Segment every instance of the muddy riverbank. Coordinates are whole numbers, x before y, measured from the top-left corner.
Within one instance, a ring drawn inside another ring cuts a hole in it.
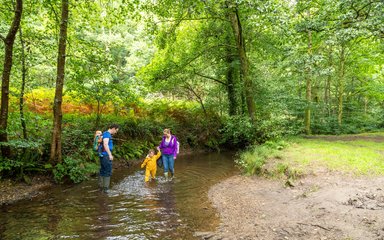
[[[50,177],[42,176],[36,176],[31,178],[28,184],[24,182],[17,181],[13,181],[9,179],[3,180],[0,181],[0,206],[3,205],[11,204],[17,201],[24,199],[31,199],[35,197],[44,193],[44,190],[54,185],[53,181]]]
[[[354,239],[365,240],[384,239],[384,177],[371,178],[367,177],[353,177],[333,172],[321,172],[297,181],[294,187],[286,187],[283,181],[273,180],[257,177],[234,176],[212,187],[209,192],[209,197],[216,208],[221,219],[221,223],[216,232],[202,234],[203,239],[321,239]]]

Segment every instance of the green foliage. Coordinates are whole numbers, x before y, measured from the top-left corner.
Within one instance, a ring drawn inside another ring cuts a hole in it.
[[[48,129],[51,129],[52,123],[52,119],[48,116],[42,115],[34,113],[35,112],[25,111],[24,118],[27,125],[28,138],[31,143],[35,142],[41,144],[46,143],[46,140],[50,137],[51,133]],[[7,130],[9,138],[12,140],[20,141],[23,137],[20,119],[20,114],[17,112],[10,112],[9,115],[9,121]]]
[[[77,166],[74,159],[82,158],[80,165],[96,162],[91,147],[94,130],[105,130],[110,123],[118,123],[122,127],[115,138],[117,158],[129,161],[139,158],[159,142],[164,128],[170,128],[184,146],[218,150],[222,148],[241,148],[254,144],[259,144],[288,135],[296,135],[302,133],[304,114],[307,105],[311,111],[311,129],[314,134],[332,134],[355,133],[374,130],[384,126],[384,94],[382,26],[384,13],[382,1],[357,0],[337,1],[324,0],[314,1],[258,1],[256,6],[254,0],[233,1],[230,7],[223,7],[228,1],[131,1],[80,1],[71,6],[70,24],[68,30],[68,56],[66,64],[66,80],[64,85],[62,148],[66,160],[54,169],[60,179],[73,175],[77,182],[81,171],[70,173],[68,169]],[[45,167],[49,152],[52,124],[52,107],[56,63],[50,60],[57,58],[57,14],[60,4],[50,1],[38,1],[25,7],[21,24],[25,44],[23,52],[18,34],[14,47],[14,57],[10,87],[10,107],[7,131],[13,159],[5,159],[1,163],[1,176],[23,175],[28,172],[53,170]],[[246,87],[241,70],[241,63],[232,28],[228,22],[228,12],[233,6],[237,9],[246,48],[252,96],[256,106],[255,122],[251,124],[244,95]],[[21,59],[24,54],[27,70],[25,91],[24,119],[27,124],[28,140],[22,140],[19,107],[19,95],[21,91]],[[12,21],[12,1],[6,0],[0,14],[0,34],[4,37]],[[250,160],[249,170],[256,173],[263,160],[262,156],[253,167]],[[306,99],[307,80],[311,88],[311,99]],[[0,59],[4,58],[4,51],[0,51]],[[343,110],[340,123],[337,116]]]
[[[94,174],[98,172],[99,167],[96,163],[92,163],[86,162],[78,158],[65,156],[63,162],[56,165],[53,170],[54,178],[56,182],[63,182],[67,179],[69,178],[72,182],[77,183],[78,183],[87,179],[88,179],[89,175]]]
[[[364,113],[356,104],[348,103],[350,104],[346,104],[345,111],[346,113],[341,126],[339,126],[336,116],[323,115],[319,110],[313,119],[312,124],[312,134],[354,134],[366,132],[369,132],[380,129],[383,122],[379,116],[383,115],[383,110],[378,109],[373,112],[368,112]]]
[[[123,142],[123,143],[116,146],[113,155],[114,153],[115,157],[119,159],[124,161],[128,161],[134,159],[138,159],[140,158],[147,153],[149,149],[154,147],[154,144],[152,144],[148,142],[137,142],[139,141],[133,142],[128,142]]]
[[[8,176],[17,171],[32,171],[36,166],[36,171],[47,172],[53,171],[54,179],[59,182],[71,181],[78,182],[86,179],[89,174],[93,173],[99,162],[92,149],[92,144],[95,130],[107,130],[109,124],[117,122],[120,126],[120,130],[117,135],[113,136],[115,145],[114,152],[115,160],[128,162],[140,159],[152,148],[156,147],[161,140],[163,128],[171,128],[173,133],[178,137],[183,146],[201,147],[218,150],[221,143],[221,137],[219,133],[220,119],[213,114],[208,118],[196,105],[178,104],[164,102],[139,106],[148,111],[155,109],[154,113],[146,112],[143,117],[127,118],[123,116],[112,114],[105,114],[101,119],[101,128],[95,129],[94,115],[82,115],[78,113],[64,114],[63,119],[62,142],[63,162],[55,166],[47,167],[46,162],[49,155],[49,142],[50,134],[43,128],[37,128],[30,131],[30,137],[36,141],[13,140],[6,144],[18,150],[14,150],[16,160],[3,163],[1,175]],[[40,126],[50,121],[43,116],[38,114],[29,114],[28,122]],[[20,123],[16,120],[11,124],[12,136],[20,136],[20,128],[15,127]],[[34,157],[30,157],[32,153],[38,154]],[[21,149],[30,149],[29,153]]]
[[[261,145],[253,146],[246,150],[241,153],[240,154],[236,161],[237,165],[247,174],[251,175],[258,174],[263,174],[263,166],[269,158],[273,158],[280,157],[279,152],[280,151],[288,146],[286,142],[282,140],[279,141],[268,141]]]
[[[160,135],[162,131],[162,127],[159,124],[157,119],[141,119],[137,120],[133,119],[127,119],[122,123],[121,128],[122,132],[126,137],[144,140],[149,140],[154,141],[154,136]]]
[[[217,150],[220,146],[221,142],[221,134],[218,132],[222,124],[222,119],[213,111],[206,115],[196,103],[183,101],[172,101],[158,100],[148,101],[141,106],[140,111],[137,116],[141,118],[126,120],[122,128],[123,134],[130,138],[145,140],[157,144],[160,142],[162,135],[163,128],[170,128],[172,133],[176,135],[183,146],[200,147]]]
[[[62,136],[62,150],[64,155],[72,155],[81,152],[86,152],[89,148],[90,144],[93,140],[93,136],[95,131],[93,131],[93,126],[85,123],[85,119],[77,118],[72,122],[68,122],[68,119],[65,120]]]
[[[270,169],[269,172],[268,172],[271,177],[280,178],[278,177],[283,177],[289,180],[289,181],[298,179],[304,175],[303,171],[300,170],[288,164],[279,162],[276,166],[275,169]]]
[[[276,115],[269,118],[263,117],[263,119],[258,119],[255,124],[252,124],[248,116],[235,116],[228,118],[224,122],[224,127],[220,129],[221,136],[222,138],[221,142],[226,145],[238,148],[239,147],[241,148],[256,143],[263,143],[270,140],[277,139],[281,138],[282,136],[291,135],[297,134],[297,128],[294,127],[294,124],[290,118],[283,115]]]
[[[246,146],[254,142],[254,141],[256,137],[256,133],[252,123],[248,116],[234,116],[229,118],[228,119],[228,120],[224,122],[224,125],[221,131],[223,139],[221,140],[225,143],[226,142],[231,143],[235,146]]]
[[[47,167],[43,160],[44,145],[36,141],[20,140],[11,140],[8,142],[4,142],[0,143],[0,146],[6,146],[10,147],[11,153],[10,158],[0,158],[0,176],[6,177],[15,176],[19,179],[23,179],[25,175],[38,172],[42,172],[46,171]]]

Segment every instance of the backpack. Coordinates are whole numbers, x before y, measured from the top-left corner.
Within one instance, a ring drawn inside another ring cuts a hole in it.
[[[97,152],[101,153],[102,149],[102,145],[103,139],[102,135],[100,136],[96,136],[94,139],[93,145],[93,149],[96,153]]]
[[[174,141],[176,139],[176,149],[177,147],[176,153],[179,154],[180,146],[179,140],[178,142],[176,138],[175,136]]]

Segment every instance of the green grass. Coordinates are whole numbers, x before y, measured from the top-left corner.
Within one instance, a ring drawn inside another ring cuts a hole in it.
[[[325,167],[331,170],[335,170],[345,172],[350,172],[356,175],[384,175],[384,143],[371,141],[368,139],[357,139],[353,141],[345,141],[341,140],[335,141],[329,141],[320,138],[318,139],[296,139],[288,148],[284,150],[283,156],[283,160],[286,164],[295,166],[304,171],[309,170],[315,167]]]
[[[257,174],[267,172],[271,175],[280,175],[284,174],[293,177],[314,172],[319,169],[325,168],[332,171],[338,171],[356,175],[377,176],[384,175],[384,132],[377,132],[354,135],[322,136],[314,136],[310,138],[294,138],[287,140],[282,144],[270,142],[260,146],[255,146],[247,151],[243,152],[237,162],[247,174]]]
[[[254,146],[246,151],[241,153],[239,159],[235,162],[242,168],[246,174],[251,175],[258,174],[262,173],[262,168],[268,158],[281,158],[279,150],[284,148],[288,144],[283,141],[278,141],[276,142],[267,142],[260,146]]]
[[[384,136],[384,132],[372,132],[370,133],[364,133],[356,135],[358,136],[373,136],[371,137],[376,136]]]

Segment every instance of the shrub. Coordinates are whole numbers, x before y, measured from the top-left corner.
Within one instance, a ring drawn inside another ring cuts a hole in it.
[[[8,177],[16,175],[20,179],[25,178],[25,175],[30,173],[37,172],[41,172],[47,169],[46,165],[43,160],[44,144],[36,141],[22,140],[11,140],[8,142],[1,142],[0,146],[6,146],[10,148],[11,152],[10,158],[0,158],[0,174],[4,177]]]
[[[262,168],[268,158],[274,157],[278,157],[278,151],[284,149],[288,144],[284,141],[268,141],[261,145],[253,146],[242,152],[237,159],[236,162],[241,169],[247,174],[251,175],[258,174],[262,174]]]
[[[53,170],[54,177],[55,181],[61,183],[65,181],[68,177],[73,183],[78,183],[84,180],[88,179],[88,177],[92,174],[96,174],[99,168],[99,167],[96,163],[92,163],[84,162],[81,159],[65,156],[63,162],[56,165]]]
[[[224,125],[220,132],[222,136],[222,143],[223,143],[229,146],[238,147],[242,147],[247,146],[254,142],[256,137],[256,133],[253,124],[248,116],[243,116],[237,115],[239,116],[232,116],[227,119],[224,123]]]

